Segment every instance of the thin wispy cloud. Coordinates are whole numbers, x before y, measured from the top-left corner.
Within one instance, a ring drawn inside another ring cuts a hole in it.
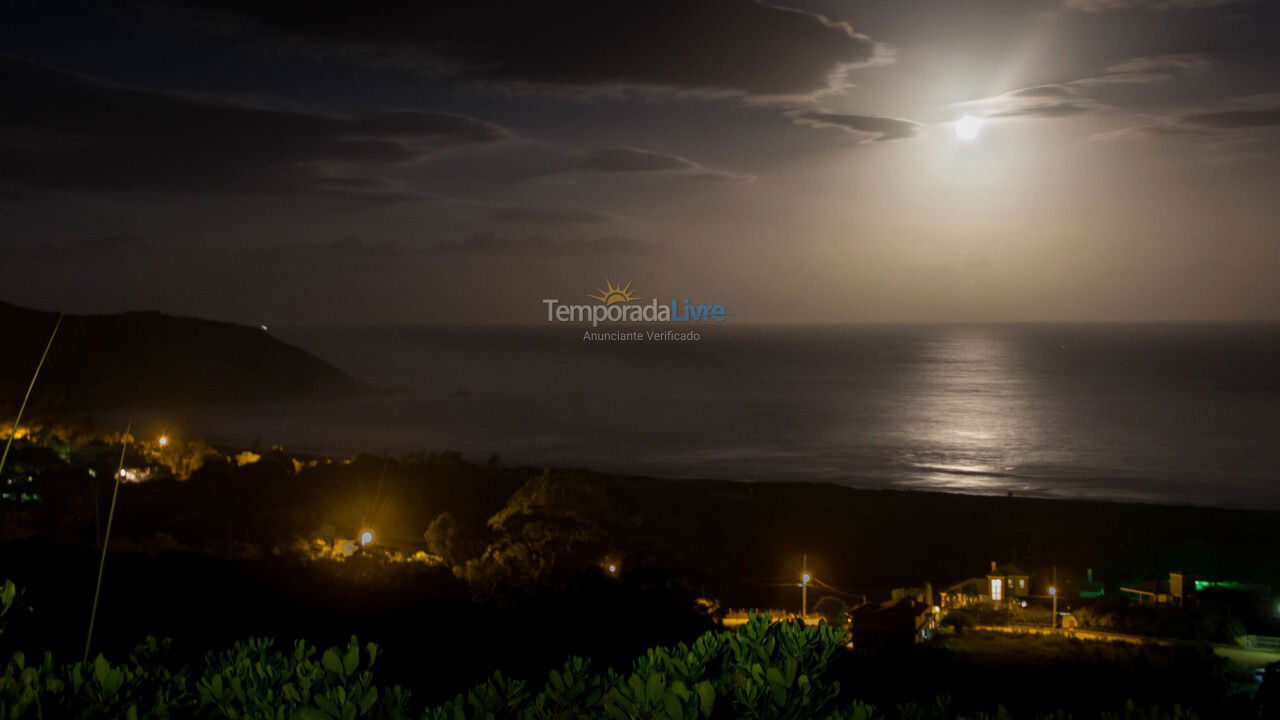
[[[1061,82],[1023,87],[994,96],[960,103],[956,105],[990,118],[1070,118],[1126,105],[1128,94],[1142,91],[1143,87],[1203,74],[1212,66],[1211,60],[1203,54],[1169,54],[1165,55],[1135,57],[1106,67],[1096,74]]]
[[[635,147],[612,147],[595,149],[579,153],[568,165],[552,171],[547,174],[580,173],[615,175],[648,175],[690,179],[713,182],[752,182],[755,176],[707,166],[680,155]]]
[[[860,142],[877,142],[910,138],[923,134],[925,126],[920,123],[901,118],[843,113],[820,109],[798,109],[785,113],[796,124],[816,128],[831,128],[840,130],[857,136]]]
[[[430,246],[429,251],[436,254],[478,257],[521,257],[554,258],[580,256],[611,256],[620,257],[650,255],[665,252],[665,248],[649,241],[623,237],[571,238],[558,238],[537,234],[521,236],[505,236],[486,233],[477,233],[460,240],[439,242]]]

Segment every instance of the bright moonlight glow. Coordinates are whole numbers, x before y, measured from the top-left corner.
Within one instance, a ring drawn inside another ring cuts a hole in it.
[[[973,116],[965,116],[954,123],[954,128],[957,138],[964,140],[970,140],[976,138],[985,122],[981,119]]]

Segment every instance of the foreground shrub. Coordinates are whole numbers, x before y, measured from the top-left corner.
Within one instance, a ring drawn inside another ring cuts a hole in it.
[[[0,677],[0,720],[27,718],[225,718],[275,720],[507,720],[696,720],[730,718],[749,720],[871,720],[896,718],[920,720],[958,718],[945,701],[882,710],[860,703],[838,705],[839,684],[829,677],[829,663],[842,646],[843,631],[826,625],[807,627],[797,622],[775,622],[759,614],[736,632],[723,631],[704,634],[691,643],[651,649],[624,672],[595,670],[587,659],[573,658],[552,672],[536,692],[528,683],[498,674],[439,707],[414,710],[407,689],[375,683],[378,646],[351,639],[346,646],[320,650],[301,641],[283,650],[267,639],[252,639],[209,654],[196,667],[175,667],[167,660],[168,644],[150,639],[116,664],[100,655],[91,662],[57,665],[47,652],[38,662],[29,662],[23,654],[13,654]],[[1118,720],[1191,719],[1193,715],[1176,708],[1166,713],[1129,707],[1106,717]],[[1007,718],[1002,709],[971,718]]]

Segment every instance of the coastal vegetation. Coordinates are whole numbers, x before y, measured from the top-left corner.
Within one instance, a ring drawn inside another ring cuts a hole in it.
[[[118,662],[99,654],[91,661],[58,665],[49,653],[30,661],[22,652],[12,655],[0,676],[0,716],[10,720],[39,717],[190,718],[271,718],[307,720],[402,719],[443,720],[522,719],[696,720],[722,718],[753,720],[845,720],[970,718],[974,720],[1012,717],[999,705],[989,711],[959,712],[946,698],[882,708],[842,695],[840,682],[832,677],[833,658],[842,651],[844,632],[825,624],[810,628],[798,622],[776,622],[758,614],[739,630],[704,633],[689,643],[652,648],[620,670],[596,667],[588,658],[574,657],[548,672],[544,683],[531,683],[497,673],[440,705],[422,707],[406,687],[379,682],[380,647],[351,638],[345,645],[321,650],[301,640],[283,648],[270,639],[251,639],[208,654],[192,665],[177,664],[169,656],[169,642],[149,638]],[[1179,706],[1140,708],[1128,702],[1106,717],[1125,720],[1190,719],[1197,715]]]

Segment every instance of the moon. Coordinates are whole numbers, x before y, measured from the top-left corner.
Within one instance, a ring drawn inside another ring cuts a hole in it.
[[[965,116],[954,123],[954,129],[957,137],[962,140],[971,140],[977,137],[985,121],[973,116]]]

